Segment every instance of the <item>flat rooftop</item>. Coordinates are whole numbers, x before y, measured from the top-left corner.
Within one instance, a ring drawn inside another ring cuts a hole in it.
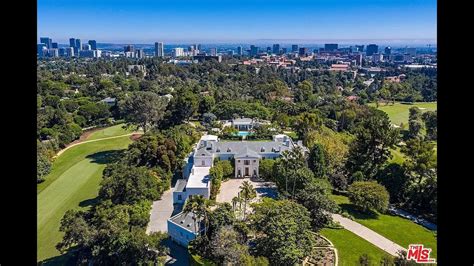
[[[210,167],[201,167],[193,166],[191,170],[191,173],[188,179],[187,183],[186,188],[207,188],[209,185],[210,178],[209,173]]]

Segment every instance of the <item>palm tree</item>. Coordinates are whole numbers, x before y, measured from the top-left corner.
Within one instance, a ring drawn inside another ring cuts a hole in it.
[[[196,221],[199,219],[204,218],[206,225],[207,225],[207,218],[209,203],[202,195],[193,195],[188,198],[188,199],[183,209],[183,211],[186,215],[190,213],[193,213],[193,217],[194,225],[195,232],[197,232],[197,225]],[[204,229],[205,231],[207,226]]]
[[[232,206],[234,211],[235,211],[237,203],[240,202],[240,198],[236,197],[235,196],[232,200]]]
[[[241,189],[240,194],[241,195],[244,202],[244,219],[245,221],[247,201],[248,202],[251,199],[256,197],[256,191],[252,185],[249,181],[244,181],[240,187],[239,188]]]

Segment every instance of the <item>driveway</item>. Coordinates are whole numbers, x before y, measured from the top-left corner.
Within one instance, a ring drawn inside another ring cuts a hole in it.
[[[333,220],[338,222],[346,229],[352,232],[368,241],[381,249],[394,256],[398,256],[397,251],[402,250],[408,251],[399,245],[377,233],[370,229],[356,222],[342,216],[338,214],[332,214]]]
[[[149,224],[148,224],[146,232],[148,233],[153,232],[161,231],[162,232],[167,232],[167,220],[172,216],[180,212],[182,208],[182,205],[177,205],[173,206],[173,193],[174,187],[164,192],[160,200],[153,202],[152,207]]]
[[[235,179],[231,179],[224,182],[221,185],[220,191],[216,198],[216,201],[221,203],[224,202],[232,203],[232,198],[238,196],[240,189],[241,184],[245,181],[249,181],[253,186],[256,190],[257,194],[257,198],[268,197],[275,198],[277,194],[276,188],[275,184],[271,182],[257,181],[253,181],[248,178],[241,179],[236,177]]]

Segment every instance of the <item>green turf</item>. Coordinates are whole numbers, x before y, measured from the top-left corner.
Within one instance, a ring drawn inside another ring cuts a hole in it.
[[[331,197],[340,205],[342,209],[346,211],[354,217],[357,222],[367,227],[389,239],[402,246],[403,247],[408,248],[408,244],[424,244],[425,247],[432,248],[432,252],[429,256],[436,258],[437,254],[437,245],[435,232],[431,231],[424,227],[404,218],[398,216],[378,213],[369,215],[361,213],[354,208],[347,197],[338,195],[332,195]]]
[[[118,151],[126,148],[131,142],[130,137],[126,136],[118,138],[82,144],[71,148],[58,157],[53,164],[52,172],[46,177],[46,181],[38,185],[37,204],[38,204],[37,215],[37,227],[38,237],[37,241],[38,249],[38,261],[60,255],[55,246],[61,239],[63,234],[59,232],[60,219],[68,209],[87,207],[92,203],[94,198],[97,196],[99,184],[101,180],[102,172],[108,161]]]
[[[421,111],[433,111],[437,109],[437,102],[421,102],[410,104],[405,104],[397,102],[393,105],[390,104],[386,105],[383,103],[379,104],[379,109],[387,113],[392,123],[399,126],[402,122],[405,125],[404,128],[408,126],[409,109],[414,106],[421,108],[427,108]],[[368,105],[375,107],[375,102]]]
[[[405,160],[405,155],[401,152],[399,147],[395,147],[395,149],[391,149],[392,158],[388,160],[388,163],[397,163],[401,165]]]
[[[118,136],[126,134],[131,133],[136,129],[132,127],[126,128],[124,130],[124,124],[119,124],[114,126],[113,126],[96,131],[91,134],[87,139],[87,140],[91,140],[104,138]]]
[[[372,265],[378,265],[381,259],[384,255],[391,256],[389,254],[364,239],[349,231],[345,229],[336,229],[324,228],[319,232],[324,236],[330,240],[334,245],[338,252],[338,265],[342,266],[346,266],[359,265],[359,259],[362,254],[367,254],[370,258]]]

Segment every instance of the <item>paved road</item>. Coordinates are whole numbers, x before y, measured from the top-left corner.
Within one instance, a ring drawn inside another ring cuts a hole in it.
[[[257,191],[257,199],[264,196],[269,197],[276,197],[276,188],[274,184],[270,182],[259,182],[253,181],[248,178],[241,179],[237,178],[235,179],[231,179],[224,182],[221,185],[220,191],[216,198],[216,202],[226,202],[231,203],[233,198],[237,196],[240,190],[240,185],[245,181],[249,181]]]
[[[150,218],[150,221],[147,227],[146,233],[160,231],[167,232],[167,221],[171,216],[180,212],[182,206],[177,205],[173,207],[173,193],[174,187],[164,192],[160,200],[153,202]]]
[[[57,157],[70,148],[75,146],[87,143],[99,141],[110,139],[118,138],[126,136],[130,136],[136,134],[144,134],[140,132],[135,132],[131,133],[122,135],[109,137],[97,139],[84,141],[70,145],[59,151],[54,157]]]
[[[392,255],[397,257],[397,251],[401,249],[406,251],[406,249],[370,229],[356,222],[342,216],[338,214],[332,214],[333,220],[338,222],[346,229],[354,233],[383,250]]]

